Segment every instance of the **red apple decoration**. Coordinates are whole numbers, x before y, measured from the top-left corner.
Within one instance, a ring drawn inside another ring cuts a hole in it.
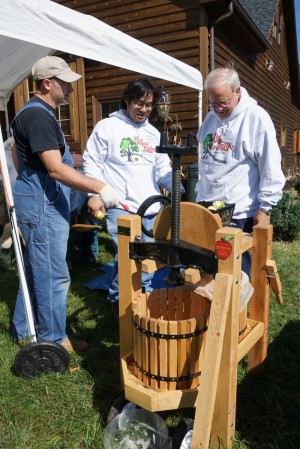
[[[223,259],[223,260],[227,259],[230,255],[232,251],[232,246],[227,239],[222,238],[222,239],[216,242],[215,247],[215,251],[218,259]]]

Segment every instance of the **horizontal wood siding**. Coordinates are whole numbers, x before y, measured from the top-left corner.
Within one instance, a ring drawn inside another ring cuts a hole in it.
[[[205,9],[198,0],[183,1],[175,0],[147,0],[143,1],[121,0],[100,1],[92,0],[56,0],[56,2],[86,14],[90,14],[125,33],[200,70],[204,78],[210,69],[209,29]],[[279,143],[281,129],[286,129],[286,146],[281,149],[286,169],[291,168],[295,160],[293,156],[293,140],[294,130],[300,129],[299,109],[291,104],[291,90],[284,89],[284,81],[290,80],[285,25],[282,24],[282,42],[280,46],[271,36],[271,48],[263,53],[249,54],[242,48],[242,39],[232,39],[228,42],[232,23],[230,18],[224,20],[221,26],[216,25],[214,48],[215,67],[222,66],[232,66],[238,70],[243,85],[258,102],[263,107],[270,113],[276,128],[277,136]],[[109,100],[119,98],[127,83],[135,77],[141,75],[123,69],[92,61],[85,61],[86,69],[87,119],[89,135],[95,125],[94,100]],[[192,131],[195,137],[198,129],[198,91],[160,79],[156,79],[157,85],[169,91],[171,95],[171,109],[170,116],[173,122],[168,122],[168,127],[177,120],[183,129],[177,133],[184,143],[188,131]],[[196,156],[182,157],[184,173],[189,164],[197,160]],[[275,68],[272,72],[267,71],[265,62],[267,58],[274,60]],[[203,119],[207,112],[206,95],[203,91]]]
[[[199,1],[182,2],[165,0],[134,1],[118,0],[103,1],[77,0],[66,1],[62,0],[56,0],[56,2],[86,14],[90,14],[104,22],[131,36],[192,66],[199,69]],[[137,76],[143,75],[105,64],[86,61],[86,85],[88,134],[90,134],[95,124],[93,121],[92,96],[102,100],[107,100],[120,97],[127,83]],[[179,132],[179,136],[184,142],[188,131],[192,131],[195,137],[198,129],[198,91],[159,79],[155,79],[156,84],[170,92],[172,102],[170,116],[174,123],[178,119],[183,129]],[[189,163],[196,160],[195,156],[182,159],[184,171]],[[173,123],[168,122],[168,128]]]
[[[233,63],[234,68],[238,71],[241,79],[241,83],[248,91],[251,96],[256,99],[261,106],[267,110],[272,119],[276,129],[277,139],[280,146],[281,138],[281,128],[286,129],[286,146],[281,148],[285,170],[289,169],[296,175],[296,168],[294,164],[293,149],[293,142],[294,130],[300,129],[300,113],[298,108],[292,105],[291,98],[291,90],[284,87],[284,82],[290,80],[286,39],[286,31],[283,21],[281,34],[282,42],[280,46],[272,36],[270,39],[271,47],[266,52],[254,55],[248,55],[241,51],[236,44],[230,43],[230,47],[224,43],[225,36],[218,34],[218,29],[215,30],[215,66],[229,66]],[[266,67],[266,59],[270,59],[274,61],[275,67],[273,71],[268,71]],[[228,19],[228,27],[231,23]]]

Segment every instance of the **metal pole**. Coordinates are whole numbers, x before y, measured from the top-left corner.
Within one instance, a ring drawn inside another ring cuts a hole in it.
[[[7,164],[1,128],[0,126],[0,164],[3,184],[10,221],[12,232],[12,236],[17,264],[21,287],[23,295],[24,305],[26,315],[30,341],[35,343],[37,340],[34,323],[32,307],[25,275],[25,271],[21,245],[17,222],[16,214],[13,199]]]

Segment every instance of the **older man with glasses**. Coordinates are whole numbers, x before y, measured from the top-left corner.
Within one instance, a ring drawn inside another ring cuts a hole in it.
[[[209,73],[204,86],[207,91],[210,109],[197,135],[200,146],[199,157],[199,180],[196,186],[197,197],[196,201],[221,201],[235,204],[234,214],[232,222],[246,232],[251,232],[254,224],[269,225],[272,208],[281,198],[285,179],[281,169],[281,154],[276,138],[276,132],[269,114],[251,98],[245,88],[241,87],[238,74],[235,70],[226,68],[218,68]],[[249,254],[244,254],[242,265],[243,270],[250,276],[251,260]]]

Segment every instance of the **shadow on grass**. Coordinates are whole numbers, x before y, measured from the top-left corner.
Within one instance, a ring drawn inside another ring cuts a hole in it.
[[[247,374],[238,385],[237,402],[237,418],[236,429],[239,441],[243,441],[250,449],[299,449],[300,417],[300,321],[290,321],[283,328],[280,333],[269,346],[264,374],[258,379]],[[71,294],[68,303],[68,331],[89,342],[89,351],[81,357],[73,355],[70,363],[78,363],[93,378],[93,405],[104,423],[116,396],[120,389],[119,328],[112,315],[110,305],[106,300],[107,292],[98,290],[92,291],[85,287],[86,282],[99,275],[99,271],[93,271],[102,264],[95,265],[83,264],[80,259],[79,252],[75,251],[75,257],[72,275]],[[18,283],[17,271],[9,269],[0,272],[1,301],[7,304],[11,323]],[[105,252],[109,252],[111,248],[110,240],[99,238],[99,247]],[[3,316],[0,319],[0,331],[7,332],[9,328],[7,317]],[[240,370],[246,370],[246,361],[242,360]],[[194,410],[186,410],[182,413],[193,415]]]
[[[71,273],[71,283],[68,300],[67,332],[87,341],[90,345],[87,353],[81,356],[75,354],[71,356],[71,365],[79,365],[88,372],[94,381],[94,406],[105,419],[115,396],[119,391],[120,380],[119,359],[119,335],[118,324],[113,318],[110,305],[106,300],[107,292],[98,290],[93,291],[88,289],[84,284],[101,273],[95,269],[101,266],[101,261],[95,264],[82,263],[79,244],[72,252],[73,269]],[[19,281],[16,265],[12,268],[8,267],[1,267],[0,274],[0,298],[2,309],[0,319],[0,332],[4,334],[11,334],[12,321]],[[100,251],[104,253],[105,257],[111,257],[112,247],[110,239],[104,236],[99,238]],[[102,263],[106,264],[106,259]]]
[[[258,378],[247,374],[243,380],[238,386],[237,399],[237,419],[236,428],[240,440],[248,442],[249,446],[254,449],[300,449],[300,439],[300,321],[291,321],[286,324],[280,333],[269,346],[264,373]],[[246,365],[245,360],[241,363]]]
[[[283,328],[280,333],[268,347],[268,355],[265,365],[265,370],[261,377],[255,377],[248,374],[246,360],[241,361],[239,369],[244,377],[238,386],[237,399],[237,419],[236,424],[237,440],[235,448],[239,448],[241,443],[252,449],[299,449],[300,419],[300,321],[290,321]],[[83,357],[81,365],[92,377],[94,381],[93,396],[95,409],[99,412],[105,424],[110,409],[120,391],[120,364],[118,324],[114,321],[109,304],[106,300],[107,292],[88,290],[81,279],[89,280],[93,277],[91,269],[80,264],[75,266],[72,276],[72,291],[83,299],[79,308],[69,315],[69,321],[79,337],[86,338],[90,345],[90,349]],[[82,322],[78,316],[88,310],[89,318],[94,321],[94,326],[89,327],[88,322]],[[185,416],[192,417],[194,413],[193,408],[174,412],[180,412]],[[100,274],[96,271],[95,277]]]
[[[83,355],[80,363],[81,367],[91,375],[94,381],[93,395],[94,397],[94,407],[99,413],[105,422],[109,410],[113,403],[115,396],[120,392],[120,367],[119,344],[119,329],[118,324],[113,317],[111,309],[111,305],[107,300],[107,291],[101,290],[89,290],[84,284],[100,275],[101,263],[93,264],[82,263],[80,259],[80,252],[78,248],[74,251],[73,258],[73,267],[71,277],[71,291],[75,302],[73,311],[71,310],[68,314],[67,326],[70,333],[89,342],[89,350]],[[109,239],[99,237],[99,249],[105,253],[112,253],[112,246]]]
[[[82,298],[85,304],[82,310],[84,313],[88,312],[89,317],[89,321],[94,323],[92,327],[82,327],[77,320],[77,315],[82,311],[78,309],[73,313],[69,314],[68,319],[68,326],[73,334],[85,340],[89,343],[89,348],[87,352],[82,355],[81,367],[89,373],[93,379],[94,383],[93,393],[94,399],[94,407],[102,416],[105,421],[107,415],[115,397],[120,389],[120,367],[119,344],[119,334],[118,323],[114,321],[111,311],[110,305],[106,300],[107,292],[102,292],[98,290],[93,292],[88,291]]]

